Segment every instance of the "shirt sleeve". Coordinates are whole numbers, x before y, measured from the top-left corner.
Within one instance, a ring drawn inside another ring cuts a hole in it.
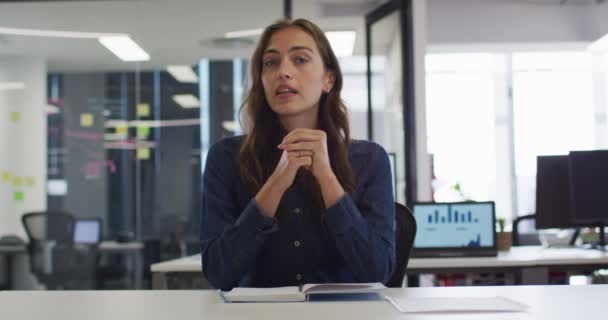
[[[229,290],[238,285],[238,283],[254,266],[256,258],[265,240],[269,234],[279,229],[275,219],[263,216],[254,199],[251,200],[242,212],[239,210],[234,188],[238,185],[239,178],[237,170],[230,165],[236,162],[229,153],[225,152],[221,144],[217,143],[209,151],[203,176],[201,231],[201,248],[202,270],[209,283],[218,289]]]
[[[364,185],[357,205],[347,192],[336,204],[327,209],[324,218],[324,222],[329,232],[335,240],[336,245],[346,264],[353,273],[356,279],[361,282],[387,282],[395,268],[395,208],[392,187],[392,178],[388,156],[380,146],[374,144],[376,148],[366,181],[358,181]]]

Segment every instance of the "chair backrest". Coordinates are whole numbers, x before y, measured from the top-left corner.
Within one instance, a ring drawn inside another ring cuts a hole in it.
[[[399,203],[395,203],[395,227],[396,267],[393,273],[385,285],[388,287],[400,287],[402,286],[405,273],[409,260],[410,253],[413,245],[417,229],[416,221],[414,215],[409,208]]]
[[[536,218],[535,214],[530,214],[528,215],[520,216],[516,218],[513,222],[512,227],[512,246],[533,245],[541,245],[540,240],[537,233],[522,233],[522,223],[529,223],[534,224]]]
[[[32,212],[22,215],[22,223],[30,241],[30,242],[47,241],[54,241],[59,244],[71,244],[73,241],[74,226],[75,222],[73,215],[66,212]]]
[[[86,288],[93,288],[89,284],[94,277],[97,253],[94,248],[75,248],[74,243],[75,219],[69,212],[32,212],[22,215],[22,224],[29,238],[28,249],[30,257],[31,272],[50,289],[70,289],[83,288],[82,283],[87,282]]]

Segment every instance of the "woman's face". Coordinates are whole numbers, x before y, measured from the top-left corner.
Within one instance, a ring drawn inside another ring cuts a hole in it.
[[[262,81],[266,98],[272,110],[280,116],[296,116],[301,114],[318,113],[318,103],[322,92],[331,90],[334,79],[333,75],[325,69],[324,64],[314,40],[309,34],[297,27],[291,27],[276,32],[272,35],[263,55],[262,62]]]

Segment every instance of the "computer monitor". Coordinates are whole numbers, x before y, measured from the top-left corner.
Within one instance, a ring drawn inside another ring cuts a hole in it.
[[[572,151],[569,155],[569,161],[571,188],[571,200],[572,216],[574,221],[588,225],[608,224],[608,150],[596,150],[594,151]]]
[[[421,202],[413,204],[413,210],[417,225],[417,232],[412,253],[416,257],[446,257],[477,256],[495,256],[497,253],[495,227],[495,207],[494,202],[463,202],[441,203],[428,203]]]
[[[600,226],[600,237],[599,246],[603,248],[605,245],[605,239],[604,228],[608,222],[608,150],[596,150],[592,151],[572,151],[569,155],[570,182],[571,192],[571,212],[573,221],[590,226]]]
[[[89,218],[91,219],[76,219],[75,225],[74,236],[74,243],[79,244],[96,244],[101,242],[101,219]]]
[[[536,192],[535,229],[568,228],[576,228],[577,226],[572,220],[570,212],[571,207],[570,200],[569,158],[566,154],[556,156],[537,156]]]

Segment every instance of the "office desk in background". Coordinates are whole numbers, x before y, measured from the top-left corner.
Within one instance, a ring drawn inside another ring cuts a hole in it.
[[[134,289],[143,289],[143,256],[144,244],[141,242],[124,242],[108,241],[104,241],[100,243],[99,248],[100,254],[120,254],[131,255],[133,258],[133,265]]]
[[[14,291],[0,292],[0,308],[3,318],[26,320],[79,320],[83,319],[92,320],[124,319],[137,320],[162,320],[175,319],[186,320],[243,319],[258,320],[288,319],[292,320],[331,319],[367,320],[371,318],[379,320],[405,319],[480,320],[539,320],[606,319],[605,299],[608,295],[608,285],[589,285],[587,286],[515,286],[403,288],[382,290],[383,294],[396,298],[407,298],[492,297],[496,296],[505,297],[527,305],[529,309],[524,312],[503,312],[404,314],[399,312],[386,301],[270,303],[239,303],[229,304],[223,303],[214,290],[166,291],[162,290],[144,291]]]
[[[513,247],[507,252],[500,252],[497,257],[437,258],[410,258],[406,272],[408,276],[420,274],[435,273],[481,272],[492,271],[496,272],[511,271],[520,274],[520,283],[525,284],[548,284],[549,271],[584,271],[608,268],[608,253],[595,250],[590,250],[575,248],[546,248],[539,246],[524,246],[520,247]],[[167,289],[168,279],[172,277],[181,277],[202,278],[200,255],[196,255],[168,261],[152,264],[151,269],[154,289]]]
[[[14,287],[14,275],[13,271],[14,257],[20,254],[24,254],[27,252],[27,248],[25,244],[15,244],[11,245],[0,245],[0,256],[3,256],[5,261],[5,282],[4,287],[0,286],[0,290],[6,289],[10,289]]]
[[[102,241],[99,246],[99,250],[100,254],[123,254],[132,256],[134,285],[136,289],[141,289],[143,281],[143,256],[144,244],[141,242],[131,242],[121,243],[114,241]],[[2,289],[10,289],[14,288],[14,282],[13,261],[15,256],[19,254],[27,254],[27,244],[17,244],[13,245],[0,245],[0,255],[4,256],[6,260],[6,271],[7,287]]]

